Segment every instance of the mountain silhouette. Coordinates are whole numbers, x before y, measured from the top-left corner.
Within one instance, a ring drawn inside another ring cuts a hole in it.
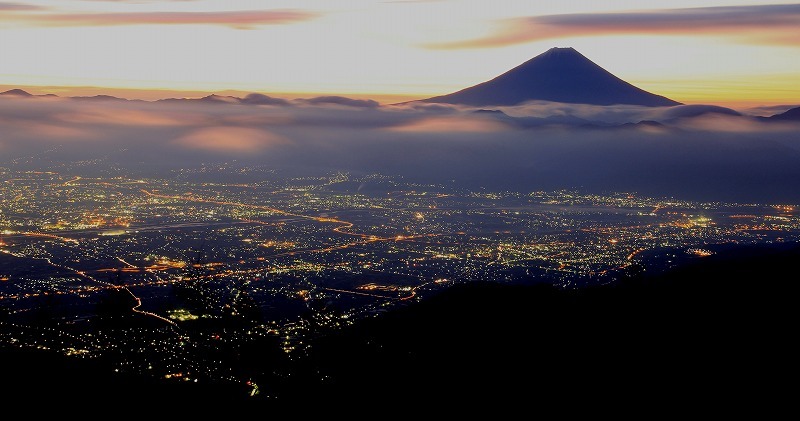
[[[553,48],[535,57],[505,73],[486,82],[446,95],[426,99],[422,102],[458,104],[477,106],[504,105],[515,105],[532,100],[599,105],[627,104],[649,106],[672,106],[681,104],[668,98],[647,92],[620,79],[596,64],[572,48]]]
[[[770,120],[789,121],[800,121],[800,107],[796,107],[789,110],[783,113],[777,114],[767,118]]]
[[[0,95],[14,96],[23,97],[29,97],[33,96],[33,95],[21,89],[13,89],[0,93]]]
[[[281,98],[277,98],[258,93],[251,93],[244,97],[240,99],[241,104],[256,105],[276,105],[283,106],[290,105],[289,101]]]
[[[108,95],[96,95],[92,96],[80,96],[70,97],[74,100],[85,101],[129,101],[126,99],[112,96]]]
[[[699,104],[692,104],[688,105],[677,106],[664,111],[661,118],[666,121],[699,117],[709,115],[722,115],[734,117],[741,117],[742,114],[732,109],[720,106]]]

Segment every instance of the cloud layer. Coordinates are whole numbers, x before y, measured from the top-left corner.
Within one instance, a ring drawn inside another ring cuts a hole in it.
[[[196,167],[207,163],[224,162],[282,168],[311,173],[346,171],[355,174],[383,173],[425,183],[456,183],[467,188],[531,190],[573,188],[591,191],[635,191],[653,195],[712,200],[800,202],[796,182],[800,177],[800,123],[766,121],[721,107],[696,105],[660,108],[628,106],[594,106],[540,102],[490,110],[416,103],[393,106],[376,106],[343,98],[316,100],[273,101],[259,93],[250,103],[236,100],[179,100],[155,102],[0,96],[0,167],[59,169],[67,162],[95,162],[105,175],[108,167],[121,168],[121,175],[152,175],[151,171]],[[92,171],[84,163],[80,171]]]

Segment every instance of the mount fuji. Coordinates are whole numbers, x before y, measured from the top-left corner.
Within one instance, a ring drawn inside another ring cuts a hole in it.
[[[603,105],[629,104],[655,107],[681,105],[679,102],[643,90],[620,79],[593,62],[572,48],[553,48],[493,79],[453,93],[421,100],[424,102],[458,104],[477,106],[515,105],[528,101],[535,100],[582,104]]]

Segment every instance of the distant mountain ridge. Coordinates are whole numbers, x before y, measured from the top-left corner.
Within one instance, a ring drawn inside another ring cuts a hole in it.
[[[800,107],[790,109],[783,113],[777,114],[767,118],[768,120],[775,121],[800,121]]]
[[[619,104],[640,105],[652,107],[682,105],[678,102],[643,90],[620,79],[593,62],[572,48],[552,48],[546,52],[537,56],[491,80],[453,93],[421,100],[425,102],[457,104],[476,106],[516,105],[533,100],[598,105],[615,105]]]
[[[0,95],[7,96],[28,97],[34,96],[33,95],[21,89],[12,89],[7,91],[0,93]]]
[[[309,98],[299,98],[292,100],[269,96],[259,93],[250,93],[242,98],[233,96],[210,94],[201,98],[168,98],[145,102],[155,102],[178,103],[186,102],[191,103],[222,104],[261,105],[286,106],[291,106],[297,103],[312,105],[338,105],[359,108],[373,108],[381,106],[378,102],[370,99],[355,99],[342,96],[326,95]],[[93,96],[83,96],[63,97],[69,99],[83,101],[140,101],[106,95],[95,95]],[[25,98],[38,97],[60,97],[54,94],[34,95],[20,89],[12,89],[4,92],[0,92],[0,96]]]
[[[269,96],[259,93],[250,93],[243,97],[212,94],[199,98],[168,98],[151,101],[123,98],[107,95],[60,97],[52,93],[35,95],[18,88],[0,92],[0,97],[20,99],[59,98],[84,102],[128,102],[185,103],[251,105],[292,106],[301,104],[306,105],[338,105],[359,108],[378,108],[382,105],[371,99],[355,99],[342,96],[323,96],[308,98],[298,98],[293,100]],[[751,118],[765,123],[778,122],[791,122],[800,121],[800,106],[771,116],[755,117],[744,115],[732,109],[714,105],[693,104],[689,105],[675,103],[676,107],[669,109],[664,116],[670,117],[660,122],[664,123],[683,118],[691,118],[709,114],[720,114],[734,117]],[[560,124],[584,126],[597,125],[598,122],[582,119],[573,115],[556,115],[545,117],[512,117],[500,110],[482,108],[472,111],[473,115],[485,118],[492,118],[521,127],[530,127],[551,124]],[[489,82],[448,95],[412,102],[444,102],[447,98],[496,80],[498,77]],[[636,122],[619,123],[629,127]],[[604,127],[610,124],[599,124]],[[575,50],[569,49],[554,49],[559,50]]]

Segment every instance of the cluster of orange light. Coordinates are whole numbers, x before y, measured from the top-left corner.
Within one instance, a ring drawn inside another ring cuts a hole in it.
[[[83,216],[82,224],[86,225],[100,227],[106,226],[121,227],[129,227],[131,222],[130,218],[118,217],[111,217],[103,215],[93,214],[88,214]]]
[[[186,266],[186,262],[182,261],[178,261],[167,259],[160,259],[157,263],[157,265],[161,266],[165,266],[175,268],[182,268]]]
[[[715,254],[714,252],[709,250],[697,248],[693,248],[686,251],[689,253],[700,257],[706,257]]]
[[[779,231],[783,229],[772,225],[762,224],[744,225],[736,224],[733,228],[738,231]]]
[[[380,285],[372,283],[361,285],[355,289],[373,291],[371,290],[388,291],[397,291],[398,287],[394,285]]]
[[[213,269],[218,266],[222,266],[224,264],[220,262],[208,262],[210,263],[196,264],[192,264],[193,269],[194,268],[206,268]]]
[[[285,241],[277,241],[269,240],[271,241],[267,241],[260,244],[262,247],[267,247],[267,248],[271,247],[284,248],[292,248],[296,247],[297,244],[293,242]]]
[[[688,219],[680,220],[672,222],[670,225],[681,228],[687,229],[700,227],[704,228],[709,226],[716,225],[714,222],[707,218],[699,217],[701,218]]]
[[[27,236],[40,237],[56,239],[61,241],[75,243],[79,243],[79,241],[75,239],[64,237],[59,236],[52,234],[37,232],[19,232],[18,234]]]
[[[63,220],[59,220],[54,223],[46,223],[42,225],[42,229],[47,230],[58,230],[63,229],[71,225],[70,224],[69,222]]]

